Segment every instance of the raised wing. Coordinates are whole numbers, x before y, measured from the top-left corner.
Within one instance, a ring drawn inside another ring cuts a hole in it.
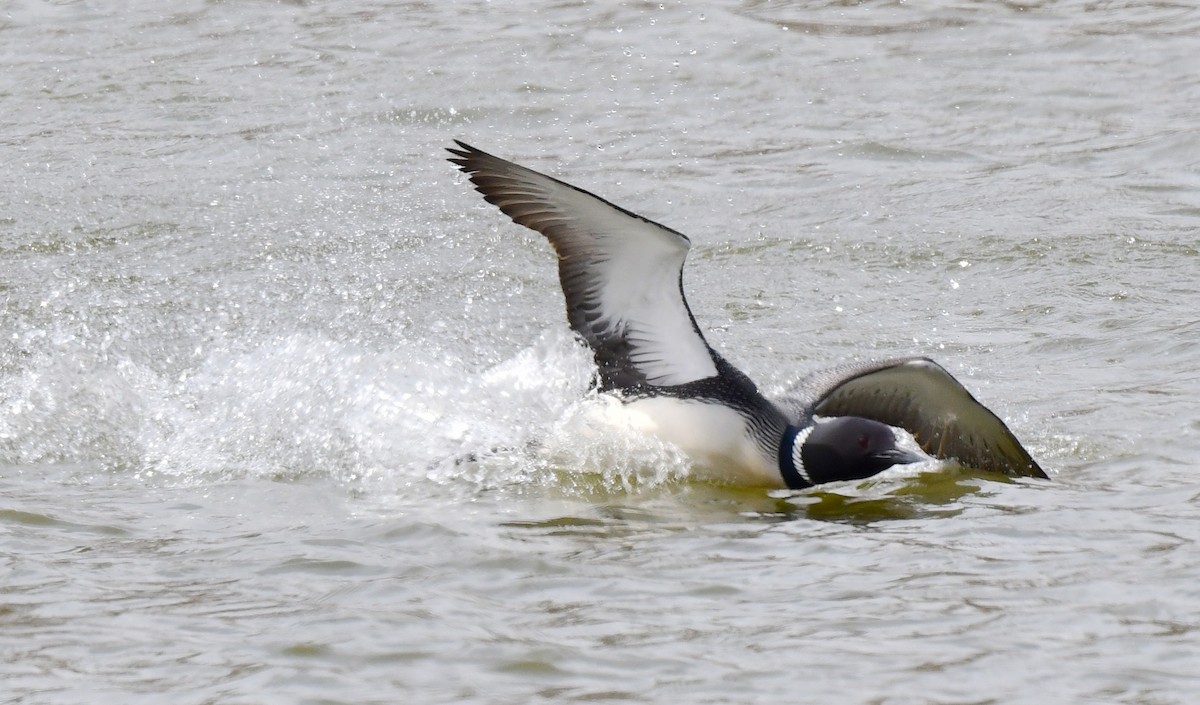
[[[467,174],[479,193],[515,221],[544,235],[558,254],[560,282],[565,295],[569,324],[593,349],[604,389],[629,389],[640,385],[675,386],[719,375],[717,354],[707,345],[687,305],[682,288],[682,266],[691,243],[684,235],[616,206],[582,189],[478,150],[458,140],[458,149],[450,148],[452,162]]]
[[[1048,477],[1002,421],[979,402],[945,369],[927,358],[907,358],[881,362],[847,365],[813,375],[803,380],[779,401],[795,421],[814,414],[824,416],[858,416],[872,419],[907,430],[928,454],[941,458],[952,458],[969,467],[1016,476]]]

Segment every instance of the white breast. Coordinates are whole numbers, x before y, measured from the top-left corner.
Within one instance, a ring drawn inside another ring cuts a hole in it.
[[[721,404],[668,397],[653,397],[633,401],[622,406],[624,424],[676,446],[690,458],[698,475],[710,479],[746,485],[782,486],[782,479],[778,470],[778,461],[774,453],[766,453],[752,435],[746,419],[734,409]]]

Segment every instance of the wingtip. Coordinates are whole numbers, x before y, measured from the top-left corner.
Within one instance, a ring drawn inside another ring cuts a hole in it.
[[[482,155],[486,156],[486,154],[480,150],[459,139],[453,139],[453,141],[458,148],[452,147],[446,147],[446,151],[453,155],[446,160],[454,164],[463,172],[468,173],[471,171],[470,163],[472,159]]]

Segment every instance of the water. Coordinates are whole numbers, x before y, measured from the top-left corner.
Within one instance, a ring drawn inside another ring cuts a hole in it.
[[[651,703],[1188,703],[1197,691],[1200,337],[1200,138],[1195,128],[1200,9],[1170,2],[822,2],[511,6],[501,3],[54,3],[14,1],[0,8],[0,498],[0,689],[7,703],[506,703],[600,701]],[[795,494],[695,483],[673,450],[635,439],[596,439],[586,434],[588,359],[567,336],[549,249],[483,204],[442,158],[453,137],[559,175],[693,236],[686,288],[711,342],[768,389],[845,358],[924,353],[939,359],[1006,420],[1054,480],[1004,482],[948,468]]]

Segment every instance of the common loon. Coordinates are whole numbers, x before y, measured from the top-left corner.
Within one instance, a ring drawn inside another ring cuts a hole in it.
[[[892,426],[906,430],[931,457],[956,460],[965,466],[1015,476],[1048,477],[1006,426],[940,365],[922,356],[849,364],[803,378],[774,401],[767,399],[746,375],[732,366],[706,342],[684,297],[681,273],[691,241],[684,235],[622,208],[580,188],[497,157],[457,140],[449,160],[465,173],[483,197],[517,222],[546,236],[556,252],[569,325],[593,350],[600,390],[616,394],[641,427],[677,447],[696,463],[739,483],[805,488],[827,482],[867,478],[895,465],[929,460],[929,456],[899,448]]]

